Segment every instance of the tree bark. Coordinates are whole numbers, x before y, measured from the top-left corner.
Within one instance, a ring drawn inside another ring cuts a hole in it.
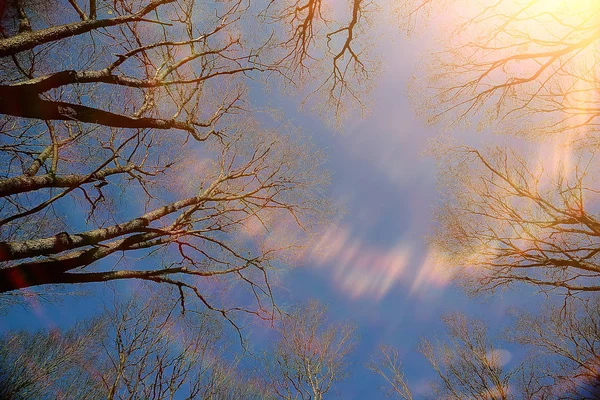
[[[96,245],[104,241],[128,234],[138,233],[145,230],[150,230],[147,227],[151,222],[189,206],[197,205],[205,201],[212,200],[204,195],[194,197],[187,198],[153,210],[135,219],[109,227],[92,230],[76,234],[71,234],[63,232],[51,237],[14,242],[0,242],[0,261],[9,261],[40,256],[57,254],[68,250],[72,250],[80,247]]]
[[[155,9],[161,5],[173,2],[174,0],[159,0],[152,2],[135,14],[100,20],[93,19],[32,31],[26,31],[4,39],[0,39],[0,57],[10,56],[43,44],[82,34],[97,29],[118,25],[123,23],[142,20],[144,15]]]
[[[184,130],[196,134],[192,124],[172,119],[161,119],[144,117],[140,118],[123,115],[81,105],[55,101],[42,100],[37,95],[25,90],[19,91],[14,89],[14,96],[6,95],[5,87],[0,89],[0,114],[44,120],[76,121],[120,128],[157,129],[167,130],[172,129]]]
[[[92,182],[103,181],[108,176],[129,171],[133,169],[133,165],[127,165],[127,166],[105,169],[89,176],[72,174],[66,175],[58,175],[48,174],[36,176],[23,175],[11,178],[0,180],[0,197],[4,197],[16,194],[33,191],[45,188],[61,188],[76,187],[83,184]]]
[[[93,274],[95,280],[85,280],[83,275],[78,278],[79,274],[66,272],[87,266],[115,252],[123,250],[143,249],[165,243],[169,238],[160,238],[161,234],[152,232],[139,234],[120,239],[106,245],[96,247],[89,249],[74,252],[44,260],[28,262],[6,268],[0,269],[0,293],[46,284],[89,282],[125,278],[99,279],[104,275],[100,273]],[[0,247],[0,255],[3,251]]]

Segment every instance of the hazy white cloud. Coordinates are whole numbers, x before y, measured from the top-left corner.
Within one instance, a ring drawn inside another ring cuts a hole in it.
[[[444,264],[441,260],[441,258],[435,250],[429,250],[422,263],[417,270],[418,271],[411,285],[411,294],[414,294],[421,290],[426,290],[429,288],[439,288],[444,287],[449,284],[449,283],[452,278],[452,273]]]
[[[492,350],[486,354],[486,357],[493,362],[497,363],[499,367],[503,367],[507,365],[510,361],[512,359],[512,355],[510,351],[503,349],[499,349]]]
[[[380,300],[395,286],[402,282],[410,287],[411,295],[416,294],[421,290],[428,290],[432,288],[439,288],[448,284],[450,278],[440,267],[437,263],[439,258],[431,251],[420,264],[416,261],[419,257],[413,245],[403,242],[387,248],[367,243],[353,236],[351,230],[347,227],[330,227],[315,244],[306,257],[308,262],[320,268],[327,268],[331,279],[339,290],[353,298],[364,297],[369,297],[375,300]]]

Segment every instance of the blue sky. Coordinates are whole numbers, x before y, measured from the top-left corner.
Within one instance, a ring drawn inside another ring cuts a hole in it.
[[[314,297],[328,305],[332,317],[338,320],[350,319],[357,324],[361,342],[352,360],[352,379],[339,388],[341,397],[346,399],[385,398],[377,389],[380,381],[363,367],[379,344],[397,345],[403,358],[406,376],[417,397],[427,380],[431,378],[431,371],[415,349],[421,337],[431,338],[443,333],[440,318],[445,312],[457,310],[476,317],[486,316],[496,327],[506,319],[508,307],[532,303],[531,293],[507,292],[484,299],[470,299],[431,270],[432,264],[425,239],[432,226],[432,211],[438,199],[436,188],[436,168],[433,158],[424,154],[428,141],[438,136],[436,128],[426,126],[416,118],[409,105],[407,83],[417,69],[423,38],[409,40],[398,34],[394,43],[387,39],[377,44],[385,70],[376,81],[369,117],[349,120],[341,132],[333,131],[315,114],[298,109],[300,100],[276,95],[265,95],[255,88],[253,94],[258,103],[283,110],[286,118],[309,134],[317,145],[325,149],[328,159],[326,167],[332,174],[329,196],[345,206],[346,214],[334,224],[325,240],[333,249],[325,255],[318,253],[307,257],[303,265],[286,272],[283,282],[289,296],[284,302],[300,302]],[[25,310],[16,306],[1,320],[0,331],[15,328],[33,329],[45,326],[68,326],[77,319],[101,310],[102,304],[97,298],[109,299],[111,293],[102,285],[83,287],[90,295],[66,297],[63,303],[38,305]],[[479,141],[484,133],[463,132],[459,135],[463,141]]]
[[[380,75],[373,93],[371,113],[367,118],[350,121],[342,132],[331,131],[316,115],[296,110],[298,104],[283,97],[271,97],[267,104],[282,106],[290,118],[304,127],[319,145],[327,149],[328,160],[327,167],[333,174],[329,194],[346,207],[346,213],[336,224],[335,233],[327,237],[328,246],[337,239],[344,245],[324,260],[313,260],[287,274],[285,284],[294,300],[301,301],[316,297],[329,306],[330,315],[339,320],[351,320],[357,323],[361,339],[359,347],[353,357],[352,378],[340,388],[341,399],[384,399],[384,393],[376,389],[382,382],[363,367],[380,344],[397,346],[403,361],[406,377],[416,399],[422,396],[429,380],[434,378],[433,371],[417,350],[421,338],[443,337],[444,327],[440,319],[446,312],[457,311],[489,321],[491,333],[499,332],[510,323],[510,308],[536,308],[541,299],[531,289],[520,287],[490,296],[471,298],[430,270],[426,239],[433,225],[433,210],[438,201],[436,161],[427,152],[430,142],[440,136],[439,128],[425,124],[417,118],[409,103],[408,83],[412,76],[418,77],[419,57],[429,38],[410,39],[398,34],[391,33],[397,40],[378,43],[386,70]],[[460,141],[473,144],[489,141],[492,135],[487,132],[462,131],[456,134]],[[522,351],[513,347],[507,347],[514,355],[509,366],[521,361]]]

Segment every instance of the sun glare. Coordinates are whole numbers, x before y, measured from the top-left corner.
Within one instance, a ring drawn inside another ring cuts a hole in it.
[[[587,12],[593,9],[598,9],[598,2],[595,0],[529,0],[524,3],[534,5],[540,8],[543,8],[549,11],[554,10],[560,11],[561,10],[568,10],[572,13],[574,12],[576,13]]]
[[[520,28],[524,31],[530,30],[542,40],[546,39],[552,42],[564,38],[564,33],[570,33],[569,37],[573,38],[580,34],[583,35],[589,34],[590,29],[596,31],[597,21],[600,10],[599,3],[595,0],[529,0],[523,1],[516,0],[511,7],[517,12],[512,17],[516,29]],[[517,42],[521,37],[515,36]],[[545,45],[541,41],[540,45]]]

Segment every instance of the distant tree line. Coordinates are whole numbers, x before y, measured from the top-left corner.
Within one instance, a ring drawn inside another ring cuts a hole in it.
[[[213,315],[190,309],[182,316],[177,305],[145,299],[137,296],[125,302],[119,300],[96,317],[82,321],[66,331],[58,328],[34,332],[16,331],[4,333],[0,338],[0,398],[5,399],[237,399],[322,399],[347,377],[348,357],[357,342],[353,324],[331,324],[326,317],[326,308],[315,302],[294,308],[280,318],[275,330],[264,329],[271,338],[267,347],[253,352],[248,347],[242,352],[233,348],[241,345],[229,327]]]

